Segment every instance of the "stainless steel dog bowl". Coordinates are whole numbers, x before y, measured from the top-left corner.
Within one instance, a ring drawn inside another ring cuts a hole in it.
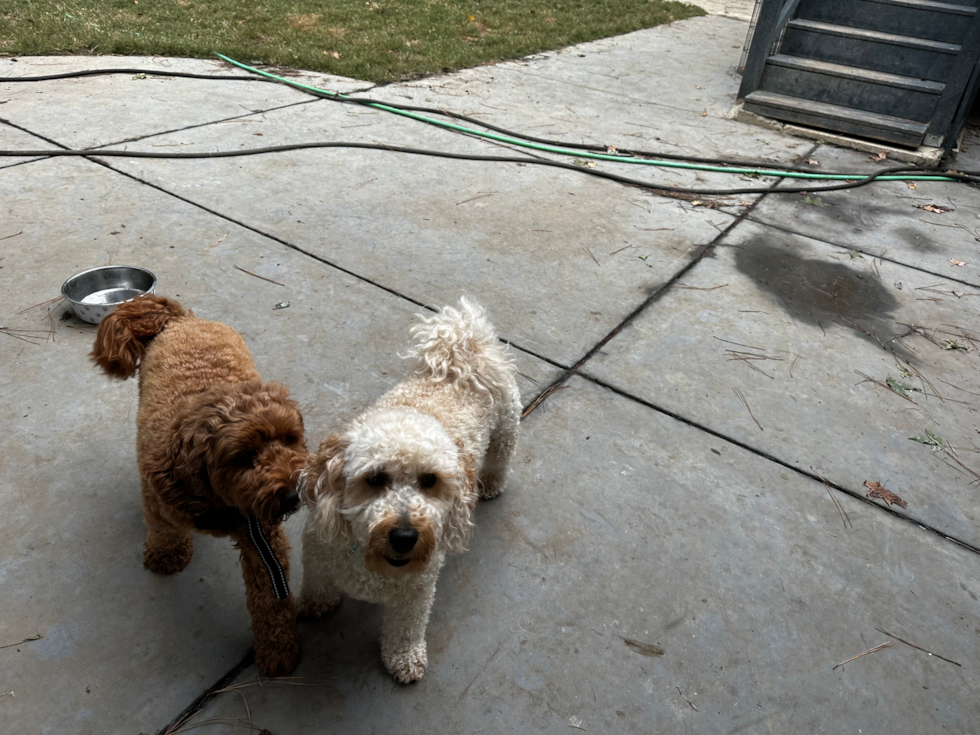
[[[63,285],[61,291],[63,297],[69,301],[76,316],[89,323],[98,324],[104,316],[111,312],[120,304],[147,293],[154,293],[157,281],[156,276],[148,270],[133,266],[103,266],[84,271],[68,279]]]

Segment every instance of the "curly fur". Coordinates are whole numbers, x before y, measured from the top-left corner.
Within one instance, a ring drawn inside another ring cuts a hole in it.
[[[342,594],[385,605],[382,644],[382,661],[397,680],[406,683],[422,678],[427,662],[425,631],[444,555],[464,551],[472,532],[476,498],[492,498],[501,491],[516,444],[521,404],[514,367],[480,308],[463,298],[458,308],[446,307],[410,330],[416,344],[406,355],[417,362],[413,373],[343,431],[326,439],[309,459],[299,482],[310,511],[304,530],[301,614],[317,617],[337,606]],[[413,546],[399,549],[393,532],[418,534]]]
[[[91,358],[110,376],[125,379],[139,371],[140,400],[137,421],[137,451],[147,532],[143,564],[152,571],[168,575],[185,569],[193,554],[191,530],[232,538],[239,550],[258,668],[266,675],[282,675],[292,670],[298,661],[299,647],[294,599],[276,600],[266,571],[244,525],[247,514],[257,516],[274,551],[288,574],[289,545],[281,527],[281,519],[298,506],[297,479],[307,456],[302,418],[286,387],[274,382],[263,382],[239,333],[224,324],[199,319],[170,299],[148,295],[121,305],[101,321]]]

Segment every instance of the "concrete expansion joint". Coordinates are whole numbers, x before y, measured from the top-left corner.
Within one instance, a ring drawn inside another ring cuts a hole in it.
[[[573,376],[579,374],[581,368],[610,341],[665,294],[669,289],[698,265],[706,255],[739,225],[743,222],[760,202],[780,184],[781,178],[770,187],[769,192],[761,195],[747,206],[744,211],[707,244],[701,247],[687,265],[686,265],[638,306],[570,368],[554,382],[543,390],[534,400],[524,408],[521,416],[522,420]],[[819,145],[815,144],[801,156],[805,159],[813,155]]]
[[[953,537],[930,525],[924,525],[921,521],[902,514],[887,506],[879,505],[859,492],[855,492],[829,480],[814,472],[809,472],[805,470],[725,434],[714,430],[695,421],[616,387],[598,378],[585,374],[578,374],[584,379],[594,384],[609,390],[620,396],[636,402],[698,430],[734,445],[759,457],[834,489],[878,510],[889,514],[921,529],[932,533],[943,539],[980,555],[980,549],[968,543]]]

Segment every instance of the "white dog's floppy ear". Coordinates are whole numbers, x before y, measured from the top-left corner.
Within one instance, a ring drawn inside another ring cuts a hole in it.
[[[445,528],[445,540],[446,548],[449,553],[463,553],[471,537],[473,527],[472,516],[478,496],[477,475],[473,458],[471,454],[460,449],[459,454],[460,474],[459,481],[451,500],[451,506]]]
[[[349,443],[341,434],[334,434],[321,443],[316,453],[310,457],[301,475],[299,485],[301,495],[315,517],[322,537],[327,542],[340,541],[346,543],[353,543],[353,534],[350,524],[341,512],[347,480],[344,475],[345,453]]]

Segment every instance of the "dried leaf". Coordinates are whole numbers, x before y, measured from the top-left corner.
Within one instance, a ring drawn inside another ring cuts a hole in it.
[[[865,495],[869,498],[875,498],[884,500],[889,506],[896,504],[903,508],[907,508],[907,502],[894,493],[884,488],[879,482],[873,481],[867,481],[863,484],[870,489]]]
[[[705,111],[701,113],[700,116],[703,117],[707,116],[707,111]]]
[[[623,638],[624,643],[632,650],[642,655],[649,657],[658,657],[664,655],[665,651],[661,646],[647,643],[638,640],[627,638]]]
[[[919,389],[907,384],[899,382],[890,376],[887,376],[885,382],[888,387],[895,392],[907,397],[910,391],[921,392]]]
[[[956,266],[961,267],[965,266],[965,262],[950,258],[949,262],[950,262]]]
[[[814,159],[805,159],[807,160],[805,162],[809,165],[814,166],[818,166],[820,165],[818,161]]]
[[[934,451],[940,451],[945,449],[945,444],[944,440],[928,430],[925,430],[925,436],[920,436],[910,437],[910,440],[927,445]]]
[[[942,214],[947,212],[954,211],[952,207],[947,207],[943,205],[931,204],[922,205],[918,204],[914,205],[914,207],[936,214]]]
[[[886,160],[887,156],[886,152],[882,151],[874,155],[869,156],[870,160],[877,161],[882,161]]]
[[[909,189],[914,190],[916,189],[916,184],[913,182],[908,182],[907,186],[908,186]]]

